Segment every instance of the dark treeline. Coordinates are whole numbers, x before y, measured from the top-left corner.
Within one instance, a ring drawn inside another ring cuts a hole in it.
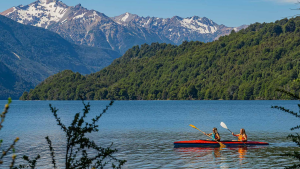
[[[34,89],[29,92],[25,92],[21,98],[24,100],[69,100],[80,99],[80,94],[86,99],[116,99],[125,100],[129,99],[133,100],[138,99],[150,100],[157,99],[225,99],[230,100],[237,99],[241,100],[266,99],[287,99],[288,95],[283,95],[275,91],[276,88],[282,87],[291,92],[295,93],[299,93],[300,86],[298,81],[300,64],[300,17],[279,20],[274,23],[257,23],[250,25],[247,29],[236,32],[232,31],[230,35],[222,37],[218,40],[210,43],[194,42],[184,42],[179,46],[155,43],[148,45],[136,46],[126,52],[121,58],[117,59],[109,66],[98,72],[86,76],[70,71],[64,71],[48,78]]]

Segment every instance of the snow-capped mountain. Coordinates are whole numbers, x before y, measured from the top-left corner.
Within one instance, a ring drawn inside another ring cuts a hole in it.
[[[195,32],[202,33],[200,34],[214,33],[217,31],[217,27],[218,25],[211,20],[207,18],[201,18],[197,16],[195,16],[187,18],[183,18],[176,16],[172,18],[167,18],[165,19],[161,18],[149,17],[143,18],[145,17],[140,17],[137,15],[127,13],[124,14],[113,18],[117,23],[124,25],[130,25],[130,23],[134,23],[142,27],[149,28],[157,28],[169,26],[172,27],[177,26],[187,30],[185,31]]]
[[[165,42],[172,43],[164,37],[160,37],[154,33],[144,28],[128,28],[117,23],[102,13],[84,8],[79,4],[74,7],[68,6],[60,1],[56,0],[39,0],[25,6],[19,6],[11,8],[1,13],[1,15],[4,15],[20,23],[41,27],[48,29],[59,34],[66,39],[77,44],[112,49],[122,53],[133,46],[145,43],[160,42]]]
[[[7,16],[8,16],[16,21],[20,22],[21,23],[35,26],[47,28],[51,24],[59,22],[63,17],[65,14],[69,12],[71,8],[70,8],[62,2],[53,0],[41,0],[30,4],[30,5],[13,7],[0,14]]]
[[[234,29],[237,30],[240,28],[234,28],[216,24],[211,20],[205,17],[201,18],[196,16],[188,18],[183,18],[176,16],[169,18],[141,17],[128,13],[115,17],[110,18],[104,14],[94,10],[89,10],[81,6],[80,4],[75,6],[68,6],[62,2],[57,0],[38,0],[28,5],[13,7],[1,13],[0,14],[10,18],[21,23],[45,28],[57,33],[66,39],[77,44],[113,49],[123,54],[128,49],[135,45],[140,45],[146,43],[158,42],[163,43],[181,44],[183,40],[208,42],[214,40],[220,36],[228,34]]]
[[[207,42],[215,40],[217,37],[222,36],[228,34],[233,30],[238,31],[243,28],[248,27],[245,25],[237,28],[231,27],[227,27],[223,25],[219,25],[211,20],[205,17],[202,18],[197,16],[190,17],[186,18],[182,18],[178,16],[175,16],[171,18],[142,17],[139,17],[138,15],[127,13],[118,16],[113,18],[116,22],[127,27],[132,27],[133,25],[149,29],[153,31],[157,34],[164,36],[176,44],[181,44],[183,40],[194,41],[200,41]]]
[[[134,23],[142,27],[151,28],[158,27],[162,27],[170,25],[174,26],[174,25],[182,27],[187,29],[191,31],[195,31],[201,33],[212,33],[216,32],[216,26],[215,28],[216,23],[207,18],[201,18],[196,16],[188,18],[183,19],[183,18],[176,16],[172,18],[163,19],[163,18],[148,17],[144,18],[145,17],[140,17],[137,15],[127,13],[124,14],[113,18],[117,23],[125,25],[129,25],[130,23]]]

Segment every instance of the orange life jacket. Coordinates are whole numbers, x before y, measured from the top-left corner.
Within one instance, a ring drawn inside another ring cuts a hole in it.
[[[244,141],[246,139],[243,137],[244,136],[240,134],[238,137],[238,141]]]

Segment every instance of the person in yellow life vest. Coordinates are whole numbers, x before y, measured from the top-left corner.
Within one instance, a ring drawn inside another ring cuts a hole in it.
[[[218,129],[214,127],[213,129],[213,133],[207,134],[205,132],[205,135],[211,136],[213,138],[212,141],[220,141],[220,136],[217,130]]]
[[[246,130],[242,128],[241,130],[240,128],[240,134],[236,134],[236,136],[232,131],[232,135],[238,137],[238,141],[242,141],[246,142],[247,140],[247,136],[245,131]]]

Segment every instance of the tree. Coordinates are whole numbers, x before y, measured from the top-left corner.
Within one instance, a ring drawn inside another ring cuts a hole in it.
[[[300,118],[300,104],[298,104],[299,112],[299,113],[293,111],[285,108],[281,106],[273,106],[271,107],[282,111],[283,111],[292,115],[296,117],[296,118]],[[287,138],[292,139],[293,143],[294,141],[300,148],[300,136],[297,132],[297,135],[292,134],[287,137]],[[286,156],[293,157],[299,160],[299,163],[300,161],[300,152],[295,151],[292,153],[288,153],[282,154],[282,156]],[[291,97],[296,99],[300,100],[300,97],[297,95],[287,91],[286,90],[278,89],[277,91],[281,92],[282,93],[286,94]],[[288,169],[296,168],[300,168],[300,163],[299,164],[295,164],[292,166],[286,168],[290,168]],[[291,131],[295,130],[300,129],[300,125],[297,126],[290,129]]]
[[[16,156],[14,153],[15,153],[15,149],[14,147],[17,142],[18,142],[19,138],[17,137],[9,147],[5,149],[2,149],[1,144],[2,146],[3,141],[4,140],[0,139],[0,146],[2,154],[0,156],[0,167],[3,163],[3,160],[2,159],[6,156],[10,154],[11,152],[13,153],[12,157],[12,161],[10,165],[10,168],[13,168],[15,162]],[[2,125],[5,119],[6,115],[8,112],[8,110],[12,101],[10,97],[8,100],[8,102],[5,106],[4,110],[0,116],[1,119],[0,124],[0,130],[2,129],[3,125]]]
[[[109,107],[113,105],[113,101],[110,102],[102,112],[94,118],[93,118],[91,123],[85,122],[85,118],[86,118],[90,110],[90,104],[85,104],[82,98],[82,102],[84,106],[83,113],[76,113],[74,118],[70,126],[63,124],[57,114],[58,110],[50,104],[49,107],[55,118],[58,124],[66,135],[66,141],[65,164],[65,169],[90,168],[94,169],[99,168],[104,168],[107,164],[111,164],[111,168],[116,168],[118,169],[125,164],[126,160],[119,160],[112,155],[117,152],[117,149],[113,149],[111,148],[113,144],[106,148],[96,145],[96,143],[88,138],[85,134],[96,132],[98,132],[98,125],[96,124],[102,116],[102,115],[106,113]],[[23,159],[29,164],[25,165],[19,165],[19,168],[35,168],[36,163],[40,156],[38,155],[34,160],[30,160],[27,156],[23,156]],[[48,135],[46,138],[45,138],[49,146],[50,152],[52,159],[53,168],[56,168],[55,152],[50,139]],[[87,150],[94,152],[92,155],[88,154]]]
[[[118,151],[115,149],[111,149],[112,143],[110,147],[105,148],[98,146],[95,142],[90,140],[86,135],[87,133],[98,132],[98,125],[96,124],[103,114],[107,112],[108,108],[114,104],[112,100],[109,105],[107,105],[103,112],[99,115],[92,119],[92,123],[85,122],[84,120],[89,112],[90,110],[90,104],[85,104],[83,100],[82,102],[84,106],[83,114],[77,113],[75,116],[73,121],[69,127],[66,127],[61,121],[57,114],[58,109],[57,109],[50,104],[50,108],[58,124],[65,133],[66,135],[67,143],[66,148],[65,165],[66,169],[81,168],[102,168],[108,164],[107,159],[115,161],[119,164],[118,165],[112,164],[112,168],[120,168],[127,160],[119,160],[112,156],[113,152],[114,153]],[[53,161],[53,165],[55,166],[54,152],[49,137],[46,137],[52,155]],[[86,149],[89,149],[97,152],[95,155],[89,156]],[[79,158],[78,156],[81,152],[81,156]]]
[[[277,35],[280,35],[283,31],[282,32],[282,27],[278,25],[275,25],[273,28],[273,33]]]
[[[190,98],[197,98],[197,95],[198,91],[195,87],[194,85],[190,85],[187,90],[188,94]]]
[[[295,22],[291,19],[285,24],[284,29],[286,33],[289,32],[294,32],[296,27],[296,26]]]

